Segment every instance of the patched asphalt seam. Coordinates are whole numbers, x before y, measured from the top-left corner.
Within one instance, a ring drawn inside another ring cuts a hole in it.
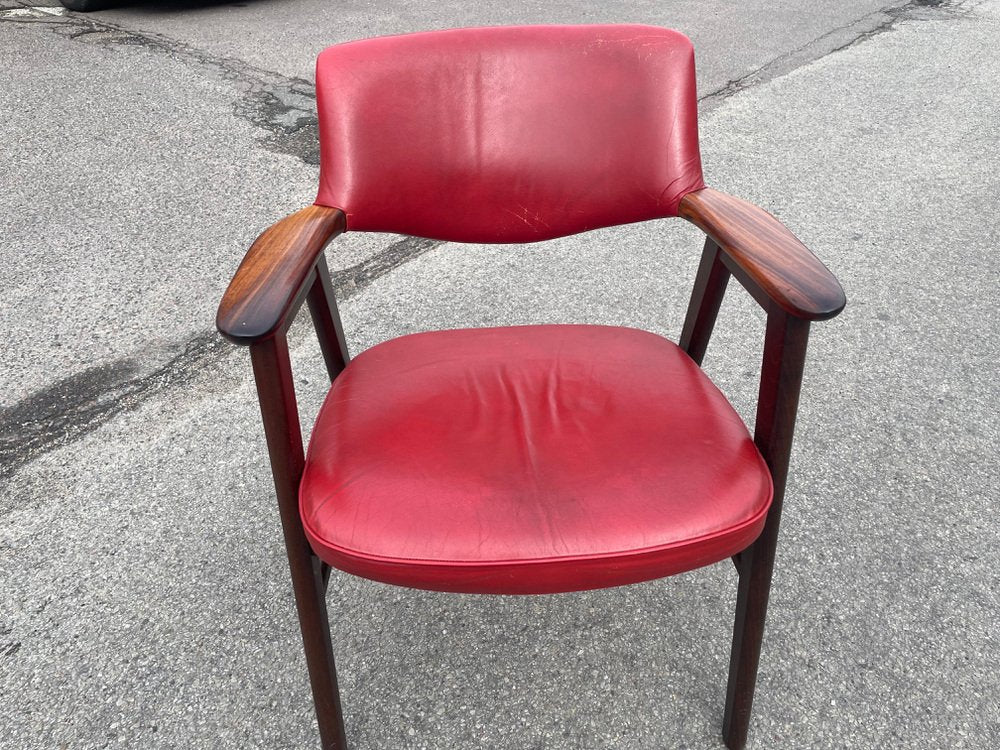
[[[215,57],[201,50],[158,34],[130,31],[111,23],[73,14],[54,16],[39,13],[32,17],[21,16],[2,19],[11,22],[43,22],[71,38],[106,45],[140,46],[178,58],[210,72],[217,77],[235,83],[241,95],[234,105],[234,114],[269,133],[259,139],[261,145],[272,152],[293,156],[310,165],[319,165],[318,123],[315,111],[315,86],[310,81],[264,70],[234,58]],[[962,3],[951,0],[911,0],[904,4],[886,7],[834,29],[740,77],[699,98],[701,112],[708,112],[733,95],[786,74],[802,66],[891,30],[900,20],[917,20],[952,15]]]
[[[0,659],[14,656],[20,649],[22,644],[18,641],[6,640],[8,636],[12,635],[13,630],[12,626],[5,624],[0,624]]]
[[[152,369],[134,356],[98,365],[61,380],[34,393],[7,409],[0,410],[0,479],[8,477],[39,456],[82,439],[117,416],[133,410],[162,391],[187,386],[205,367],[238,350],[213,331],[198,335],[174,348],[182,351]],[[242,93],[235,105],[236,114],[269,132],[261,144],[274,152],[295,156],[307,164],[318,165],[318,138],[313,83],[259,69],[234,59],[214,58],[194,48],[157,35],[135,33],[106,22],[70,14],[57,16],[36,14],[13,16],[3,21],[42,23],[70,39],[93,44],[143,47],[181,59],[235,84]],[[355,296],[379,278],[443,243],[438,240],[404,236],[360,263],[332,273],[335,295],[342,302]]]
[[[701,113],[710,111],[735,94],[780,77],[829,55],[866,41],[878,35],[892,30],[897,23],[904,20],[928,20],[934,18],[957,17],[961,15],[954,0],[912,0],[904,4],[882,8],[842,26],[835,28],[799,47],[776,57],[764,65],[699,98]]]
[[[0,478],[6,478],[38,456],[83,438],[121,413],[131,411],[160,392],[189,384],[203,367],[235,350],[213,331],[199,334],[182,345],[182,351],[151,371],[132,357],[89,368],[36,392],[8,409],[0,410]],[[75,15],[17,16],[2,19],[9,22],[41,22],[74,40],[105,45],[139,46],[181,59],[236,85],[241,94],[235,105],[235,113],[268,132],[261,144],[273,152],[295,156],[307,164],[318,165],[318,136],[313,83],[260,69],[233,58],[217,58],[187,45],[159,35],[133,32],[109,23]],[[889,31],[899,20],[928,18],[927,11],[953,10],[954,3],[944,0],[913,0],[905,4],[878,11],[831,31],[700,98],[702,112],[710,110],[734,94],[773,79],[820,58]],[[394,269],[442,244],[436,240],[405,236],[362,262],[332,274],[337,300],[345,301]]]
[[[182,350],[150,371],[137,357],[129,357],[89,368],[35,392],[11,407],[0,410],[0,478],[5,478],[40,455],[83,438],[119,414],[132,410],[159,392],[190,383],[204,368],[233,348],[213,331],[200,334],[183,344]]]
[[[368,286],[376,279],[387,274],[400,266],[442,244],[442,241],[416,237],[405,237],[387,246],[377,254],[355,265],[333,273],[332,278],[336,298],[341,301],[347,300]]]
[[[95,366],[60,380],[30,395],[13,406],[0,411],[0,479],[6,478],[39,456],[83,438],[120,414],[132,411],[161,392],[186,386],[214,363],[239,350],[214,331],[199,334],[178,347],[181,351],[152,370],[133,356]],[[442,244],[439,240],[405,237],[388,246],[373,257],[331,275],[336,298],[342,302],[356,295],[376,280],[409,261]],[[0,498],[0,511],[8,510]]]
[[[315,110],[315,87],[310,81],[261,69],[234,58],[216,57],[194,47],[158,34],[131,31],[112,23],[76,14],[54,16],[37,12],[32,16],[19,16],[2,19],[11,22],[45,22],[50,29],[71,39],[86,43],[114,46],[141,47],[183,61],[235,86],[240,94],[233,108],[237,116],[267,132],[258,140],[263,147],[275,153],[293,156],[310,165],[319,165],[317,116]],[[25,2],[22,7],[31,9]]]

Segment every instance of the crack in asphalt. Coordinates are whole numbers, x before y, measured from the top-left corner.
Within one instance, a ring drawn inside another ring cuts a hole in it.
[[[150,370],[133,356],[88,368],[35,392],[13,406],[0,411],[0,479],[5,478],[43,454],[81,439],[118,415],[133,410],[162,391],[189,384],[204,367],[235,351],[213,331],[203,332],[176,346],[182,351]],[[178,41],[157,34],[133,32],[106,21],[70,14],[56,16],[47,13],[4,15],[0,22],[41,23],[73,40],[104,45],[137,46],[179,58],[237,86],[241,96],[234,105],[235,114],[268,132],[260,144],[273,152],[294,156],[309,165],[318,165],[318,134],[313,83],[257,68],[237,59],[216,57]],[[701,111],[709,111],[731,96],[892,29],[900,20],[918,20],[956,9],[953,0],[912,0],[902,5],[882,9],[830,31],[699,98]],[[361,262],[332,274],[334,293],[340,302],[350,299],[384,275],[440,245],[442,241],[405,236]]]
[[[94,366],[42,388],[11,407],[0,410],[0,479],[6,478],[41,455],[81,439],[120,414],[131,411],[160,392],[188,384],[207,365],[237,351],[212,331],[201,333],[178,345],[180,353],[151,370],[133,356]],[[183,60],[235,85],[241,93],[234,106],[235,114],[268,131],[260,145],[274,152],[295,156],[308,165],[319,164],[315,90],[311,82],[260,69],[235,59],[214,57],[189,45],[155,34],[133,32],[106,21],[70,14],[56,16],[38,12],[0,17],[2,21],[42,24],[74,41],[93,44],[142,47]],[[361,262],[331,274],[335,295],[342,302],[355,296],[379,278],[443,243],[437,240],[404,236]]]
[[[73,14],[56,16],[37,12],[32,15],[1,18],[8,22],[42,22],[73,39],[108,45],[136,46],[167,54],[208,71],[217,77],[234,83],[242,93],[234,105],[234,114],[269,133],[259,139],[261,145],[272,152],[295,157],[312,166],[319,165],[318,122],[315,110],[316,93],[314,84],[308,80],[265,70],[235,58],[218,57],[179,41],[155,33],[131,31],[113,23]],[[831,30],[700,97],[699,102],[702,113],[710,111],[735,94],[779,77],[810,63],[891,30],[900,20],[920,20],[941,16],[962,4],[961,0],[910,0],[904,4],[887,6]],[[925,15],[929,9],[934,15]]]
[[[332,280],[335,296],[340,301],[344,301],[354,296],[380,277],[423,254],[443,244],[443,241],[417,237],[405,237],[388,246],[378,253],[355,265],[333,273]]]
[[[120,414],[133,410],[162,391],[188,385],[209,366],[238,351],[214,331],[206,331],[171,349],[181,348],[180,352],[151,370],[133,356],[101,364],[69,376],[33,393],[11,407],[0,410],[0,479],[6,478],[39,456],[83,438]],[[404,236],[369,259],[331,274],[335,298],[343,303],[394,269],[442,244],[442,241]]]
[[[740,92],[775,79],[832,54],[868,40],[893,29],[902,20],[928,20],[933,18],[956,17],[960,15],[957,7],[962,2],[954,0],[911,0],[904,4],[882,8],[853,21],[833,29],[797,48],[781,54],[758,68],[736,79],[732,79],[719,88],[699,98],[701,112],[705,113],[718,107],[722,102]]]
[[[0,478],[6,478],[40,455],[83,438],[119,414],[134,409],[159,392],[189,383],[209,364],[228,349],[226,342],[213,331],[199,334],[183,344],[180,352],[150,371],[144,367],[137,357],[128,357],[91,367],[65,378],[37,391],[10,407],[0,410]]]
[[[306,164],[315,166],[319,164],[318,123],[315,111],[315,88],[311,81],[262,69],[235,58],[216,56],[187,44],[156,33],[132,31],[112,22],[72,13],[57,16],[36,11],[30,14],[0,18],[4,21],[19,23],[43,23],[51,30],[76,41],[107,46],[139,47],[183,61],[235,86],[240,95],[234,104],[234,114],[267,132],[258,139],[261,145],[272,152],[296,157]],[[31,12],[31,6],[22,2],[22,7]]]
[[[267,132],[257,139],[262,147],[275,153],[296,157],[306,164],[314,166],[319,165],[318,122],[315,110],[315,87],[310,81],[261,69],[234,58],[216,57],[183,43],[155,34],[132,32],[106,22],[83,19],[84,28],[70,34],[70,38],[104,45],[138,46],[178,58],[234,85],[241,94],[234,104],[234,115]]]

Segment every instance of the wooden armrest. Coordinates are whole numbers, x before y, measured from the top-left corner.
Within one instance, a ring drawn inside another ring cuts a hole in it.
[[[842,287],[827,267],[777,219],[762,209],[750,203],[710,188],[705,188],[684,196],[680,203],[679,214],[702,229],[725,253],[726,265],[761,303],[770,300],[791,316],[807,320],[824,320],[836,316],[847,303]]]
[[[221,334],[234,343],[246,345],[268,338],[284,326],[297,301],[301,301],[301,295],[320,254],[327,243],[346,229],[346,218],[341,209],[312,205],[286,217],[263,232],[250,248],[231,281],[218,309],[216,324]]]

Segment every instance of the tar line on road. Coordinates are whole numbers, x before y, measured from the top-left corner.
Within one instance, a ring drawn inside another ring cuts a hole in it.
[[[213,331],[207,331],[167,349],[175,353],[151,368],[134,356],[99,364],[40,389],[11,407],[0,410],[0,479],[6,478],[41,455],[85,437],[116,416],[132,410],[162,391],[186,386],[201,370],[236,350]],[[111,23],[71,13],[38,8],[20,1],[17,9],[0,10],[0,23],[38,23],[77,42],[142,48],[180,59],[210,75],[231,82],[239,92],[233,112],[262,129],[261,146],[276,153],[294,156],[309,166],[319,162],[314,83],[261,69],[234,58],[218,57],[158,34],[131,31]],[[834,52],[891,30],[898,21],[962,16],[961,3],[944,0],[913,0],[869,14],[828,32],[802,47],[787,53],[699,98],[701,111],[709,111],[739,92],[773,79]],[[436,240],[404,236],[362,262],[332,274],[337,300],[345,301],[395,269],[443,243]]]
[[[55,382],[6,409],[0,409],[0,479],[6,478],[38,456],[82,438],[121,413],[132,410],[162,391],[185,386],[226,355],[237,352],[238,348],[227,342],[215,331],[206,331],[179,345],[167,349],[177,352],[165,362],[151,368],[136,357],[127,357],[100,364]],[[346,301],[395,268],[441,244],[435,240],[407,237],[391,244],[378,254],[332,275],[335,296],[341,302]],[[0,500],[0,513],[5,510]]]
[[[970,5],[959,0],[911,0],[904,4],[889,6],[867,14],[849,23],[832,29],[813,40],[799,47],[774,58],[755,70],[751,71],[700,97],[700,112],[703,114],[717,107],[725,100],[739,92],[782,76],[800,67],[889,31],[900,21],[935,20],[961,17],[969,11],[961,6]]]
[[[24,12],[0,16],[0,22],[45,24],[55,32],[84,43],[142,48],[181,60],[207,74],[234,84],[241,94],[234,105],[235,114],[265,131],[259,142],[263,147],[276,153],[295,156],[308,165],[319,165],[315,85],[310,81],[262,69],[235,58],[217,56],[157,33],[132,31],[112,23],[68,12],[54,15],[51,9],[35,8],[19,0]],[[759,68],[699,97],[702,112],[709,111],[738,92],[771,80],[827,55],[891,30],[901,20],[939,19],[964,15],[960,0],[911,0],[903,4],[892,4],[829,31],[800,47],[776,57]]]

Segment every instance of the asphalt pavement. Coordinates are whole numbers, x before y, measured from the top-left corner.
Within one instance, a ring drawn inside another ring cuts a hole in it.
[[[998,326],[1000,151],[1000,0],[977,2],[663,2],[439,3],[300,0],[134,3],[87,15],[64,12],[55,2],[0,0],[0,325],[6,333],[0,369],[0,748],[299,748],[318,744],[247,355],[214,334],[214,309],[246,246],[271,222],[313,200],[317,177],[311,65],[328,43],[377,34],[472,24],[639,21],[680,28],[695,40],[699,68],[702,152],[707,184],[757,202],[782,219],[841,279],[849,300],[843,315],[813,328],[749,747],[757,748],[994,748],[1000,737],[1000,575],[997,571]],[[605,591],[542,597],[464,597],[405,590],[335,574],[329,604],[352,748],[718,748],[735,586],[732,566],[720,565],[665,580]],[[401,333],[444,327],[543,322],[586,322],[637,326],[677,338],[700,249],[698,231],[678,220],[604,230],[523,248],[455,245],[386,235],[346,236],[328,250],[352,353]],[[724,305],[705,367],[748,419],[760,357],[762,315],[735,287]],[[302,324],[291,337],[305,419],[314,414],[325,385],[319,350]]]

